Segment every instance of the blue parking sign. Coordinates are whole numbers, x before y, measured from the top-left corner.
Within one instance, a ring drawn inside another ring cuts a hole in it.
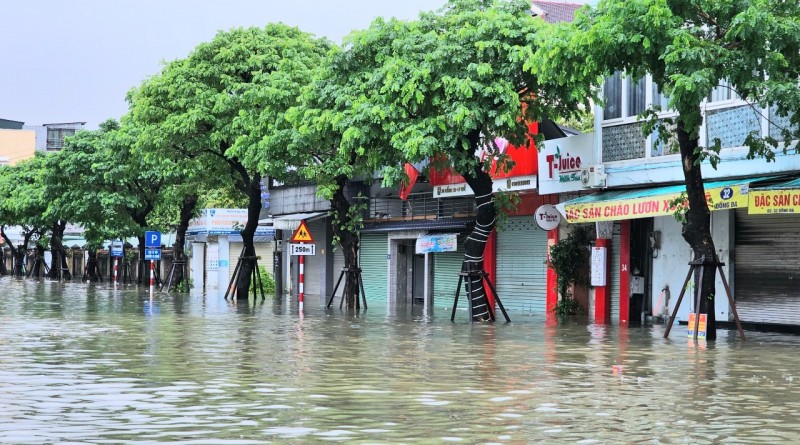
[[[161,233],[157,231],[146,231],[145,236],[145,248],[160,248],[161,244]]]

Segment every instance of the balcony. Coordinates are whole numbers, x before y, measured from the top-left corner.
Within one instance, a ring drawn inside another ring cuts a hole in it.
[[[407,200],[403,201],[398,197],[368,198],[368,213],[364,218],[365,222],[396,221],[432,220],[447,218],[462,218],[475,216],[475,201],[473,197],[439,199],[432,196],[432,192],[410,194]]]

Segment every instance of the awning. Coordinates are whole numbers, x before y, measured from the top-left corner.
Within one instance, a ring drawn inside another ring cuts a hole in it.
[[[470,223],[475,220],[471,218],[446,218],[444,219],[394,221],[370,223],[366,224],[362,230],[365,233],[376,233],[389,232],[401,230],[431,230],[460,232],[466,229]]]
[[[749,197],[748,214],[800,214],[800,177],[792,180],[754,189],[750,191]]]
[[[322,218],[328,214],[327,210],[322,212],[314,212],[298,213],[275,216],[272,220],[274,229],[287,230],[296,230],[299,226],[301,221],[305,220],[307,222]]]
[[[643,189],[610,191],[585,196],[555,205],[569,223],[582,223],[633,219],[673,215],[677,209],[672,203],[687,191],[684,184]],[[705,184],[706,198],[711,211],[748,207],[749,184],[771,178],[762,177],[710,182]]]

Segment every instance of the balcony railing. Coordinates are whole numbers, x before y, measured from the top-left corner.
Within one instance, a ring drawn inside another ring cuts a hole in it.
[[[410,194],[405,202],[398,197],[368,198],[368,213],[364,219],[372,222],[384,220],[395,221],[409,221],[413,220],[470,217],[475,215],[475,203],[473,197],[439,199],[432,196],[432,192]]]

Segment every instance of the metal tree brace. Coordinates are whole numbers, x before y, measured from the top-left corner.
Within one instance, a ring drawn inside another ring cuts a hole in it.
[[[473,320],[472,307],[471,301],[474,293],[473,281],[478,281],[483,280],[484,286],[488,286],[504,317],[507,323],[511,321],[500,299],[494,286],[488,278],[488,274],[482,269],[473,269],[474,263],[464,263],[468,265],[468,271],[461,271],[459,274],[459,279],[455,295],[455,298],[451,315],[451,322],[454,321],[457,306],[462,283],[465,281],[468,301],[468,314],[471,321]],[[491,322],[496,320],[494,308],[486,302]]]
[[[745,336],[727,280],[723,269],[724,263],[720,262],[716,259],[707,260],[704,256],[696,260],[692,261],[688,263],[690,267],[678,298],[664,334],[664,338],[668,338],[672,326],[692,275],[695,271],[700,269],[705,266],[713,266],[718,268],[734,318],[736,325],[742,340],[745,340]],[[696,343],[698,337],[699,318],[700,302],[699,285],[695,293],[695,321],[693,329],[693,339]]]
[[[252,272],[252,282],[256,284],[257,288],[255,295],[256,299],[258,295],[259,290],[263,302],[265,299],[265,295],[261,278],[259,271],[258,260],[259,256],[244,256],[246,247],[243,247],[242,252],[239,257],[224,297],[225,300],[228,300],[229,294],[232,300],[238,295],[238,289],[235,285],[241,273],[243,261],[252,261],[254,266]]]
[[[365,311],[367,308],[366,296],[362,279],[362,268],[355,268],[343,267],[339,277],[331,295],[327,302],[326,309],[329,309],[342,280],[347,273],[348,279],[346,280],[342,298],[340,302],[340,310],[342,309],[344,301],[344,296],[348,294],[350,283],[353,280],[357,280],[356,297],[356,310],[360,310],[359,301],[359,292],[363,302]]]

